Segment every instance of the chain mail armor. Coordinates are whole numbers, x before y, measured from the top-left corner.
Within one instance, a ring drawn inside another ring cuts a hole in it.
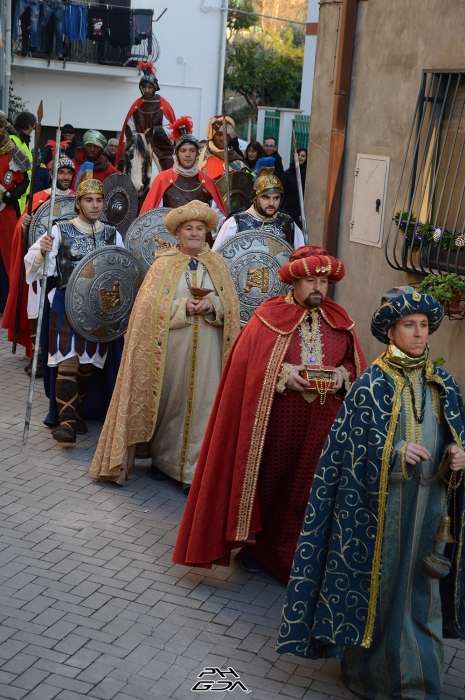
[[[279,211],[275,219],[267,221],[262,221],[246,211],[233,215],[237,225],[237,232],[240,232],[252,229],[259,229],[263,231],[272,233],[284,239],[292,247],[294,247],[294,223],[292,218],[286,214]]]
[[[107,245],[116,245],[116,228],[110,224],[104,223],[104,228],[93,235],[84,233],[78,229],[69,221],[57,221],[61,236],[61,241],[59,247],[56,261],[57,269],[57,286],[60,290],[65,288],[72,272],[81,259],[88,253],[97,248]]]
[[[163,196],[163,206],[167,207],[174,208],[187,204],[194,200],[198,200],[210,205],[211,196],[200,183],[198,177],[187,177],[179,175],[176,181],[171,184],[166,190]]]

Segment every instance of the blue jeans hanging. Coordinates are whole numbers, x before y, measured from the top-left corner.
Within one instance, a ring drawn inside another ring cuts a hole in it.
[[[52,15],[54,19],[54,28],[56,40],[56,52],[57,56],[63,56],[63,28],[64,8],[64,4],[62,0],[44,0],[43,4],[42,27],[44,32]],[[46,50],[47,56],[52,52]]]
[[[39,21],[40,1],[38,0],[18,0],[16,4],[15,13],[12,31],[12,38],[17,41],[18,37],[18,28],[19,20],[25,12],[29,9],[30,23],[30,39],[29,43],[31,47],[40,48],[41,44],[40,29]]]

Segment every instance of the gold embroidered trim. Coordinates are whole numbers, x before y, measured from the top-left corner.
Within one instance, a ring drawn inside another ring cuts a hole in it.
[[[257,485],[260,463],[271,409],[274,396],[277,376],[286,352],[291,340],[291,334],[285,336],[278,335],[267,366],[256,411],[242,489],[239,507],[237,528],[235,540],[244,542],[248,538],[253,507]]]
[[[378,595],[384,533],[385,515],[390,461],[396,427],[402,403],[401,397],[403,387],[405,383],[399,373],[394,373],[391,368],[379,357],[374,363],[379,365],[381,369],[393,379],[396,385],[391,414],[382,455],[379,493],[378,518],[369,594],[367,620],[361,647],[367,648],[371,646],[375,621]]]
[[[405,481],[409,481],[412,477],[408,475],[406,463],[406,451],[408,444],[405,440],[402,446],[400,455],[401,457],[401,470],[403,478]]]
[[[410,391],[406,391],[403,396],[406,420],[405,421],[405,439],[407,443],[412,442],[418,445],[422,445],[422,425],[417,423],[415,419],[411,395]],[[413,370],[409,372],[409,376],[413,389],[417,406],[420,406],[421,402],[421,396],[422,392],[420,379],[421,375],[421,370]]]
[[[269,328],[274,332],[279,335],[285,336],[286,335],[291,335],[297,328],[301,324],[308,312],[307,310],[303,310],[302,316],[298,322],[288,331],[284,331],[280,329],[273,326],[268,322],[256,311],[255,313],[262,323]]]
[[[191,427],[196,379],[196,367],[198,342],[199,319],[198,315],[194,315],[191,352],[190,361],[190,368],[185,418],[182,443],[181,448],[180,471],[180,482],[184,483],[184,471],[188,455],[190,432]],[[192,286],[197,288],[197,270],[192,270]]]
[[[342,365],[337,368],[341,371],[343,378],[345,390],[347,394],[350,391],[351,385],[350,375],[348,370],[347,369],[347,368]]]
[[[281,394],[285,393],[287,389],[286,385],[289,380],[290,374],[294,366],[290,363],[283,363],[281,371],[278,376],[278,382],[276,386],[276,392]]]

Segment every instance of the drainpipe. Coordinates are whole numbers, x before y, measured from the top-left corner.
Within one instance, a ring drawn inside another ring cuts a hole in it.
[[[221,18],[220,41],[219,50],[218,73],[217,96],[217,114],[221,115],[223,111],[223,94],[224,76],[226,57],[227,19],[228,21],[228,0],[223,0],[221,10]]]
[[[343,161],[347,122],[355,31],[357,4],[358,0],[343,0],[342,5],[339,46],[338,50],[334,97],[332,126],[330,144],[323,236],[323,245],[332,256],[337,254],[338,233],[342,182]]]
[[[11,55],[12,51],[11,47],[12,35],[12,13],[11,0],[6,0],[5,15],[5,30],[4,34],[5,40],[4,52],[5,60],[5,77],[4,79],[5,91],[3,96],[4,108],[5,113],[8,114],[9,95],[9,91],[11,75]]]

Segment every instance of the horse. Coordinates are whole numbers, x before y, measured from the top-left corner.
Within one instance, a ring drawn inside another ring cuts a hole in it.
[[[154,175],[158,174],[162,169],[157,157],[153,151],[151,144],[147,139],[145,133],[134,133],[129,129],[127,129],[126,138],[123,154],[123,173],[127,174],[131,179],[136,189],[139,202],[139,211],[149,190],[152,180],[152,161],[155,165],[156,171]]]

